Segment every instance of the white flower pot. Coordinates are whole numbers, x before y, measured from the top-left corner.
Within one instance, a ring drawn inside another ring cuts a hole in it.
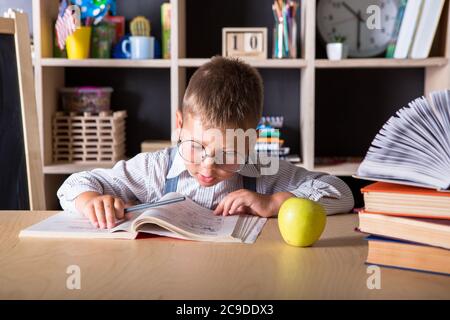
[[[326,48],[328,59],[334,61],[343,59],[347,58],[348,50],[348,46],[342,43],[330,43],[328,44],[327,44]]]

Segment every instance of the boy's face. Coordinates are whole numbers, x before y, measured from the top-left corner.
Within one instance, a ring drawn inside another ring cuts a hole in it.
[[[179,131],[179,135],[181,142],[180,149],[185,165],[191,176],[195,177],[200,185],[206,187],[212,186],[222,181],[229,179],[234,176],[238,170],[236,165],[226,163],[235,163],[238,156],[238,162],[244,164],[246,151],[236,146],[236,139],[227,138],[225,129],[212,129],[204,127],[199,117],[195,117],[188,114],[183,117],[179,111],[177,111],[176,120],[176,126]],[[197,161],[186,161],[187,157],[193,154],[202,154],[202,145],[207,156],[202,160],[197,157]],[[222,159],[225,165],[221,164],[217,159]],[[225,128],[229,130],[235,128]]]

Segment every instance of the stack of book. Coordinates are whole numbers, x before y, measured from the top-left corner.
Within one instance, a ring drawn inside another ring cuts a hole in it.
[[[393,36],[386,53],[387,58],[405,59],[406,58],[421,59],[428,58],[443,9],[445,0],[402,0],[400,4]]]
[[[430,189],[383,182],[376,182],[362,189],[364,195],[365,209],[359,213],[359,230],[372,235],[368,236],[368,252],[367,263],[416,270],[439,273],[450,274],[450,193]]]
[[[292,162],[300,162],[300,158],[296,155],[290,155],[290,148],[284,145],[284,141],[281,137],[281,130],[283,126],[284,117],[280,116],[265,116],[261,118],[260,122],[257,127],[258,135],[255,147],[256,152],[259,154],[263,154],[267,156],[277,156],[281,159],[286,160]]]
[[[375,264],[440,273],[450,274],[450,91],[432,92],[428,101],[424,96],[415,100],[391,117],[376,136],[365,158],[359,167],[357,178],[378,181],[362,189],[364,195],[365,207],[359,214],[359,230],[371,234],[368,239],[369,247],[367,262]]]

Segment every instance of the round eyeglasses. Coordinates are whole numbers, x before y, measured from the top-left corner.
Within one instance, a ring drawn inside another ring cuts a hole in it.
[[[214,156],[208,155],[205,147],[200,143],[196,141],[192,140],[185,140],[183,141],[179,140],[177,144],[178,148],[178,152],[183,159],[187,162],[194,164],[201,164],[204,159],[208,157],[213,158],[215,164],[219,169],[224,170],[230,172],[238,172],[242,169],[246,162],[246,157],[236,151],[216,150]]]

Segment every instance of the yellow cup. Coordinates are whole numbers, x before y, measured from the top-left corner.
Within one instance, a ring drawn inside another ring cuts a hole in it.
[[[67,37],[66,41],[67,51],[67,55],[69,59],[85,59],[89,58],[91,37],[91,26],[81,26],[71,35]]]

